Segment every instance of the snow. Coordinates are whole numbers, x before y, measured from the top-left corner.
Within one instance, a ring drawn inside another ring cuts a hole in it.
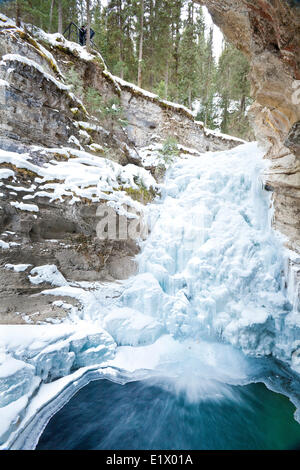
[[[9,87],[10,86],[8,82],[6,80],[0,79],[0,86],[3,87],[4,86]]]
[[[71,205],[83,198],[96,202],[107,200],[109,205],[115,209],[120,215],[124,215],[130,218],[138,217],[126,210],[125,205],[130,207],[142,215],[144,206],[127,195],[126,190],[128,188],[139,190],[141,185],[147,189],[152,188],[157,191],[159,187],[150,172],[133,164],[123,166],[106,158],[100,158],[82,150],[66,147],[64,148],[40,149],[42,153],[52,154],[60,154],[66,156],[67,160],[58,161],[54,159],[42,166],[38,166],[31,162],[31,157],[27,153],[21,154],[0,150],[0,163],[9,163],[18,168],[24,168],[36,174],[35,185],[40,185],[36,189],[33,184],[29,190],[31,194],[23,195],[23,201],[32,201],[37,197],[49,198],[50,202],[58,200],[63,201],[65,197],[69,198],[68,203]],[[34,204],[26,204],[22,202],[11,202],[17,209],[38,212],[39,208]]]
[[[69,137],[68,142],[68,143],[72,143],[76,145],[80,150],[84,150],[83,149],[78,139],[73,135]]]
[[[94,131],[102,133],[106,135],[109,135],[109,132],[101,126],[97,124],[89,122],[82,121],[78,121],[78,126],[88,131]]]
[[[18,192],[34,192],[35,188],[36,190],[36,185],[32,184],[30,188],[19,186],[6,185],[6,188],[11,189],[13,189]]]
[[[39,212],[39,209],[37,205],[31,204],[26,204],[22,202],[15,202],[13,201],[9,203],[14,207],[21,210],[31,212]]]
[[[4,23],[5,23],[5,27],[10,26],[16,28],[16,24],[14,20],[1,13],[0,14],[0,21]],[[0,24],[1,26],[1,22]]]
[[[19,62],[23,64],[27,65],[37,70],[44,76],[46,80],[50,81],[58,88],[62,90],[68,91],[70,90],[70,86],[65,85],[61,82],[56,79],[51,75],[45,72],[43,67],[25,56],[23,56],[16,54],[7,54],[3,56],[1,61],[0,64],[6,64],[6,62]]]
[[[16,265],[10,264],[5,264],[5,269],[12,270],[15,272],[22,272],[26,270],[27,269],[33,265],[29,264],[20,264]]]
[[[14,171],[7,169],[2,169],[1,167],[0,172],[0,179],[6,179],[12,177],[16,176],[15,175]]]
[[[85,61],[92,61],[96,56],[87,52],[86,47],[83,47],[76,43],[69,41],[62,35],[58,33],[49,34],[40,29],[36,28],[34,32],[34,36],[38,39],[44,41],[54,47],[60,45],[68,49],[75,55]],[[101,57],[99,53],[98,55]]]
[[[43,265],[45,266],[40,266],[33,268],[30,272],[29,280],[33,284],[38,285],[45,282],[50,284],[53,286],[63,286],[68,285],[66,280],[61,273],[57,269],[56,265]]]
[[[91,151],[96,152],[101,152],[105,149],[100,145],[95,143],[92,144],[87,147],[89,147]]]
[[[204,135],[217,137],[226,140],[230,140],[238,142],[242,144],[245,144],[246,142],[245,140],[232,136],[225,134],[215,130],[211,130],[207,128],[204,128],[204,133],[206,134]]]
[[[0,248],[4,250],[9,249],[10,246],[9,243],[6,242],[2,240],[0,240]]]

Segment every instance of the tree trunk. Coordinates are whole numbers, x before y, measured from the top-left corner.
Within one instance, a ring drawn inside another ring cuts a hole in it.
[[[175,23],[176,21],[175,30],[175,39],[174,50],[175,72],[175,77],[176,93],[178,99],[179,83],[179,54],[180,34],[180,30],[181,8],[181,0],[178,0],[176,4],[176,12]]]
[[[189,85],[188,90],[188,106],[191,110],[192,104],[192,94],[191,85]]]
[[[21,13],[20,4],[20,0],[17,0],[16,3],[16,26],[19,27],[21,26],[21,18],[20,20]]]
[[[121,67],[120,74],[120,76],[123,80],[124,76],[124,65],[123,36],[123,26],[122,7],[122,0],[118,0],[118,16],[119,36],[119,60]]]
[[[169,62],[168,59],[166,64],[165,79],[165,98],[167,101],[168,97],[168,93],[169,79]]]
[[[140,15],[141,13],[140,24],[140,32],[139,51],[138,70],[138,86],[141,87],[142,85],[142,70],[143,50],[143,37],[144,17],[144,0],[141,0],[141,8]]]
[[[240,102],[240,110],[241,114],[245,115],[243,114],[245,114],[246,106],[246,97],[247,96],[243,95]]]
[[[63,34],[63,19],[62,4],[62,0],[58,0],[58,33]]]
[[[51,33],[52,29],[53,16],[53,12],[55,1],[56,0],[51,0],[50,12],[49,17],[49,25],[48,32]]]
[[[86,45],[88,52],[90,49],[90,37],[91,19],[90,1],[91,0],[86,0],[86,12],[87,20],[86,37]]]

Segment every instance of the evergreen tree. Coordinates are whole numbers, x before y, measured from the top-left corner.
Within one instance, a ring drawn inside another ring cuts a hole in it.
[[[233,46],[226,42],[221,56],[219,60],[217,78],[217,91],[220,99],[221,117],[221,131],[225,133],[232,133],[244,138],[252,137],[252,134],[246,113],[247,104],[251,104],[250,93],[250,87],[248,79],[249,69],[249,64],[244,55]]]
[[[194,7],[193,2],[189,2],[188,7],[188,17],[185,21],[182,36],[179,47],[179,55],[180,59],[179,66],[179,95],[180,99],[183,103],[191,108],[193,101],[197,95],[197,83],[198,79],[197,60],[197,52],[196,29],[194,21]]]
[[[246,112],[251,102],[248,77],[249,67],[247,59],[232,46],[226,43],[217,65],[213,52],[213,29],[207,31],[202,7],[190,0],[108,0],[106,6],[102,5],[101,0],[15,0],[2,2],[0,11],[23,22],[35,25],[49,32],[63,31],[71,21],[79,25],[90,22],[95,34],[93,41],[102,54],[110,70],[115,74],[126,80],[141,85],[146,89],[156,92],[161,98],[172,100],[198,109],[197,119],[203,121],[208,128],[219,128],[222,132],[248,138],[251,134]],[[76,40],[75,34],[70,40]]]

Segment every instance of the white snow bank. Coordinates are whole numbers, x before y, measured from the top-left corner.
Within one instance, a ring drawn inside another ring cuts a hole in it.
[[[210,136],[210,135],[212,136],[226,140],[230,140],[238,142],[242,144],[245,144],[248,143],[244,140],[236,137],[221,133],[221,132],[215,130],[207,129],[209,128],[204,128],[204,131],[205,135]]]
[[[34,32],[34,36],[38,39],[44,41],[54,47],[61,45],[66,48],[70,50],[73,54],[85,61],[90,61],[94,59],[96,55],[88,53],[86,47],[83,47],[78,44],[74,42],[69,41],[61,34],[57,33],[49,34],[40,29],[36,28]]]

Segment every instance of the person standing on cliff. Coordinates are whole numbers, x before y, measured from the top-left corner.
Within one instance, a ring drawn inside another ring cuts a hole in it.
[[[86,44],[87,32],[87,27],[84,23],[79,30],[79,43],[82,47],[83,46]],[[90,29],[90,39],[92,39],[95,34],[94,30],[91,27]]]
[[[79,44],[82,46],[84,46],[86,42],[86,26],[84,23],[84,26],[83,24],[79,30]]]

